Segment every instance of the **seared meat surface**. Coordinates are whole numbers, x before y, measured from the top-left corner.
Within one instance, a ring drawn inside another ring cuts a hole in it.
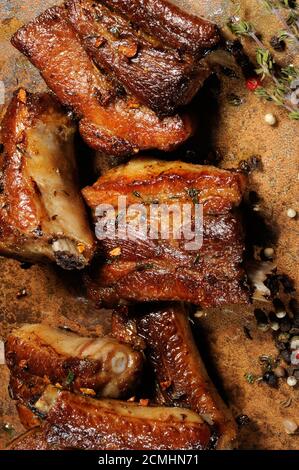
[[[39,413],[45,416],[44,431],[46,441],[60,448],[64,448],[96,450],[145,450],[204,449],[208,447],[210,438],[209,426],[195,413],[187,409],[145,406],[134,403],[122,402],[115,400],[97,400],[77,395],[49,386],[42,397],[35,405]]]
[[[3,121],[0,140],[4,146],[4,151],[0,156],[0,254],[30,261],[51,260],[66,269],[83,268],[88,264],[94,254],[94,240],[89,225],[86,212],[77,181],[77,172],[74,145],[75,126],[66,115],[53,97],[47,94],[33,95],[20,88],[15,94],[8,108]]]
[[[132,23],[145,30],[146,32],[155,36],[162,42],[170,46],[183,52],[188,52],[201,56],[207,50],[217,45],[219,38],[219,33],[216,25],[199,17],[191,15],[177,7],[167,0],[100,0],[100,2],[112,8],[126,16]]]
[[[208,375],[193,338],[188,315],[188,309],[179,303],[162,305],[146,305],[137,309],[139,313],[136,317],[138,332],[147,343],[147,353],[154,371],[157,382],[157,393],[156,400],[160,405],[173,406],[180,406],[189,408],[196,412],[215,429],[218,449],[232,449],[236,443],[237,429],[232,415],[218,394]]]
[[[28,431],[22,435],[12,441],[9,445],[5,450],[11,451],[12,450],[29,450],[37,450],[41,451],[46,450],[61,450],[56,446],[49,444],[47,441],[42,428],[37,427],[37,428]]]
[[[165,42],[142,32],[137,25],[133,25],[127,19],[105,7],[102,3],[91,0],[71,0],[67,1],[68,19],[78,34],[85,49],[93,59],[97,66],[121,83],[137,100],[137,107],[139,102],[148,106],[159,115],[172,115],[177,108],[190,102],[210,73],[209,67],[197,57],[190,54],[178,53],[177,49],[169,48]],[[215,27],[215,43],[218,36]]]
[[[122,299],[131,301],[180,300],[207,307],[248,301],[248,292],[245,284],[245,275],[241,266],[244,248],[241,222],[232,209],[240,204],[245,185],[245,178],[239,173],[218,169],[211,167],[147,159],[138,159],[109,171],[91,187],[85,188],[83,194],[87,203],[93,212],[96,225],[96,232],[99,239],[99,227],[106,223],[105,230],[100,236],[99,246],[104,258],[96,263],[85,278],[90,296],[100,304],[115,305]],[[174,236],[174,229],[181,228],[182,221],[178,222],[170,216],[168,237],[159,232],[156,237],[151,237],[152,226],[168,217],[168,213],[154,219],[149,213],[150,206],[157,203],[166,205],[169,209],[176,205],[183,210],[185,204],[189,204],[192,213],[193,237],[195,237],[194,212],[198,202],[203,206],[202,248],[189,249],[186,238]],[[128,218],[128,209],[134,204],[139,204],[146,209],[147,226],[145,234],[130,237],[127,235],[132,228],[132,219],[137,217],[134,210]],[[98,207],[112,207],[116,222],[105,222],[110,216],[104,217],[97,213]],[[121,223],[125,224],[125,235],[117,230]],[[127,218],[123,223],[123,215],[126,208]],[[119,208],[120,196],[123,202]]]
[[[135,351],[129,345],[123,344],[111,337],[93,338],[81,337],[76,334],[42,324],[26,325],[10,334],[6,342],[5,347],[6,362],[11,372],[10,387],[10,393],[14,399],[31,408],[35,402],[42,394],[45,388],[49,383],[58,384],[63,388],[80,393],[113,398],[117,398],[130,395],[138,383],[143,363],[143,357],[142,353]]]
[[[57,96],[61,103],[72,109],[80,119],[80,132],[84,140],[94,149],[116,156],[137,154],[140,150],[150,149],[171,150],[186,140],[194,131],[189,117],[176,115],[172,117],[161,119],[147,107],[136,105],[136,99],[122,93],[107,77],[98,70],[84,49],[76,33],[68,20],[66,10],[62,7],[53,7],[46,11],[34,20],[20,29],[12,38],[13,45],[27,56],[32,63],[39,69],[48,86]]]

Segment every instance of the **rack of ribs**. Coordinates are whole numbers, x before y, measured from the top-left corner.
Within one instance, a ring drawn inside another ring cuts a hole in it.
[[[156,397],[156,402],[165,406],[179,406],[191,409],[196,412],[215,429],[215,441],[217,449],[233,449],[236,443],[237,429],[232,415],[220,397],[209,377],[194,340],[189,321],[188,310],[182,303],[171,303],[173,304],[147,305],[136,308],[136,320],[138,333],[146,342],[147,348],[146,352],[153,369],[155,378],[157,382]]]
[[[187,409],[172,407],[143,406],[135,403],[104,399],[98,400],[78,395],[49,386],[35,405],[37,411],[44,416],[43,433],[47,442],[61,449],[112,450],[171,450],[180,449],[184,450],[193,449],[201,450],[209,447],[211,436],[209,426],[203,421],[199,415]]]
[[[115,3],[89,0],[68,0],[66,3],[69,21],[78,34],[85,49],[92,58],[97,66],[123,85],[128,92],[140,102],[152,109],[160,116],[172,115],[178,107],[188,104],[199,90],[211,72],[209,67],[204,60],[200,60],[206,51],[216,46],[219,39],[218,31],[216,26],[201,19],[187,15],[172,6],[168,5],[172,12],[168,16],[165,24],[159,22],[160,16],[159,8],[164,2],[154,2],[157,9],[153,19],[157,21],[157,29],[150,29],[141,14],[137,17],[133,15],[122,16],[114,10]],[[186,27],[193,27],[194,31],[192,44],[199,50],[189,50],[178,48],[178,44],[164,35],[172,21],[175,13],[181,21],[181,29],[178,34],[184,33]],[[120,12],[124,13],[124,5],[121,1]],[[135,2],[140,6],[143,2]],[[135,20],[132,24],[131,17]]]
[[[104,225],[99,242],[99,251],[102,256],[84,277],[90,297],[100,304],[109,306],[117,304],[121,299],[128,301],[176,300],[188,302],[205,307],[220,306],[224,304],[248,302],[248,291],[244,272],[242,265],[244,246],[241,221],[235,209],[240,204],[246,183],[245,177],[240,173],[211,167],[150,159],[137,159],[105,173],[94,185],[83,190],[83,195],[94,216],[97,236],[99,238],[98,227]],[[161,212],[157,217],[159,224],[166,217],[165,227],[169,223],[170,229],[166,237],[160,232],[153,238],[149,232],[157,221],[151,216],[149,211],[153,206],[157,208],[157,203],[171,208],[175,206],[183,210],[186,203],[192,212],[201,205],[203,226],[202,230],[203,242],[201,248],[189,249],[181,231],[181,238],[175,237],[173,228],[180,228],[181,218],[177,227],[175,218]],[[134,236],[127,236],[132,226],[132,218],[136,217],[140,221],[139,211],[130,213],[130,208],[137,204],[146,209],[146,234]],[[114,212],[114,222],[105,223],[104,214],[98,214],[98,209],[107,207]],[[121,223],[125,226],[125,230],[117,231]]]
[[[74,140],[76,128],[54,97],[47,94],[31,94],[20,88],[15,94],[9,105],[3,121],[0,139],[4,149],[0,157],[0,254],[14,257],[21,260],[36,261],[47,260],[56,261],[58,265],[65,269],[82,269],[89,263],[94,253],[94,239],[90,229],[86,211],[79,189],[76,164]]]
[[[17,31],[12,40],[12,44],[30,59],[29,60],[38,68],[48,86],[56,95],[61,103],[72,110],[79,119],[79,127],[81,135],[88,145],[99,151],[118,156],[135,154],[146,149],[172,150],[188,139],[193,132],[193,124],[189,116],[185,114],[177,114],[171,117],[159,118],[152,110],[137,102],[136,98],[124,93],[122,87],[117,84],[109,77],[97,69],[85,50],[76,32],[68,19],[67,12],[64,7],[54,7],[47,10],[34,20]]]
[[[96,338],[82,337],[74,333],[42,324],[28,324],[12,332],[5,343],[5,352],[6,362],[11,372],[9,389],[12,398],[18,402],[18,410],[23,424],[29,428],[37,425],[36,421],[30,412],[34,404],[40,397],[49,384],[57,385],[61,388],[84,394],[100,397],[118,398],[131,396],[135,388],[138,384],[143,364],[143,353],[134,350],[130,345],[123,344],[111,337],[104,337]]]

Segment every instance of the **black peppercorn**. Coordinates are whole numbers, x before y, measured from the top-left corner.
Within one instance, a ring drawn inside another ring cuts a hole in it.
[[[283,343],[279,341],[276,341],[275,344],[276,348],[280,351],[284,351],[286,349],[286,345]]]
[[[248,196],[249,200],[249,202],[253,205],[255,205],[259,203],[260,202],[260,198],[256,191],[250,191]]]
[[[279,275],[278,278],[283,287],[284,291],[286,294],[290,294],[295,291],[294,282],[293,280],[288,277],[290,276],[284,275]]]
[[[277,386],[277,378],[273,372],[266,372],[263,377],[263,381],[267,383],[270,387],[274,387],[273,388]]]
[[[276,275],[268,275],[266,280],[264,282],[265,286],[270,290],[271,294],[272,298],[273,297],[278,294],[279,290],[279,283],[278,279]]]
[[[238,78],[238,76],[235,71],[235,70],[232,69],[228,67],[222,66],[221,69],[222,73],[226,76],[230,78]]]
[[[286,311],[285,307],[283,303],[279,298],[275,298],[274,300],[273,298],[273,304],[275,309],[276,315],[277,317],[281,319],[285,317],[286,315]]]
[[[270,41],[270,44],[274,50],[278,52],[282,52],[285,50],[286,46],[285,41],[281,40],[279,37],[275,36],[273,36]]]
[[[23,262],[20,264],[20,268],[24,270],[26,270],[30,269],[33,265],[31,263],[27,262]]]
[[[238,426],[241,427],[249,424],[250,423],[250,419],[247,415],[243,414],[245,415],[241,415],[237,416],[236,421]]]
[[[256,319],[258,323],[263,323],[267,324],[268,322],[267,316],[266,315],[264,311],[258,308],[254,310],[254,314]]]
[[[280,328],[281,332],[289,332],[291,328],[291,323],[289,319],[287,318],[283,318],[280,322]]]
[[[283,360],[288,364],[292,363],[291,362],[291,357],[290,353],[286,350],[282,351],[281,351],[280,355]]]

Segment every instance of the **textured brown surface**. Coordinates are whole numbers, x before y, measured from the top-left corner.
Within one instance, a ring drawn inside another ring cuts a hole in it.
[[[244,81],[222,77],[220,106],[218,110],[212,109],[202,117],[203,128],[208,130],[204,135],[206,143],[209,138],[224,157],[223,166],[236,167],[239,161],[247,158],[254,154],[262,157],[263,171],[254,173],[251,179],[251,188],[257,191],[262,199],[262,208],[278,236],[276,248],[278,268],[298,281],[298,221],[286,218],[286,209],[292,207],[296,209],[298,189],[298,155],[299,143],[298,122],[290,122],[282,111],[269,104],[262,104],[258,98],[246,91]],[[299,445],[299,437],[286,435],[282,422],[284,417],[296,418],[299,425],[298,390],[293,390],[285,384],[274,390],[263,384],[248,384],[244,377],[245,373],[261,374],[258,358],[261,354],[276,354],[270,333],[262,333],[257,330],[251,307],[242,310],[226,308],[219,312],[212,312],[200,322],[200,330],[206,344],[205,350],[209,367],[214,369],[232,407],[235,416],[246,413],[252,422],[240,430],[240,448],[296,449]],[[81,284],[75,278],[69,283],[69,276],[52,268],[33,267],[27,271],[21,270],[17,262],[1,260],[0,309],[1,336],[5,336],[15,323],[33,322],[41,319],[74,327],[76,322],[81,326],[83,317],[88,327],[95,331],[100,328],[101,316],[83,298],[78,288]],[[7,101],[16,86],[30,84],[31,89],[43,89],[43,85],[38,79],[38,74],[21,55],[9,45],[9,37],[24,22],[55,2],[50,0],[32,0],[25,3],[18,0],[8,2],[1,0],[0,9],[2,20],[0,38],[1,58],[1,77],[7,85]],[[7,388],[8,371],[1,365],[0,419],[15,426],[16,432],[20,431],[14,404],[8,399]],[[254,13],[254,21],[269,38],[278,26],[270,22],[268,13],[260,13],[257,0],[242,0],[242,13],[245,8],[249,16]],[[230,93],[237,93],[245,100],[239,108],[228,105],[226,97]],[[264,123],[265,112],[274,112],[278,119],[278,125],[273,128]],[[196,2],[196,9],[205,8],[213,11],[211,4],[219,5],[222,0]],[[21,287],[27,287],[29,295],[17,301],[16,295]],[[280,403],[290,397],[294,400],[291,406],[284,409]],[[246,339],[243,329],[244,325],[250,329],[253,340]],[[10,437],[3,431],[0,436],[3,446]],[[189,6],[193,0],[183,0]],[[86,330],[80,326],[77,330]]]

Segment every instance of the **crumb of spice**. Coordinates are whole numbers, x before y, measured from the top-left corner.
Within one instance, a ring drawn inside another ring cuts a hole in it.
[[[135,402],[136,401],[136,397],[134,396],[130,398],[126,401],[129,402]]]
[[[92,389],[86,388],[80,388],[80,392],[85,395],[94,397],[95,395],[96,397],[96,392]]]
[[[140,403],[141,406],[147,407],[149,404],[149,399],[140,399],[139,403]]]
[[[110,251],[109,255],[113,257],[117,257],[121,255],[121,248],[119,247],[116,248]]]
[[[19,290],[16,295],[16,298],[19,299],[26,297],[28,294],[27,290],[25,289],[27,288],[23,288]]]

